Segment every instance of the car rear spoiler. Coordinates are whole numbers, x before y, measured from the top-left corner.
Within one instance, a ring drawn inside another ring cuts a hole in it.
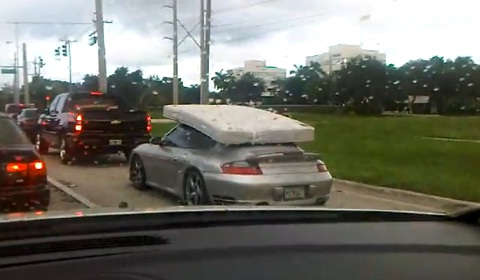
[[[293,152],[283,153],[281,152],[273,153],[257,154],[246,157],[246,162],[254,164],[268,163],[297,162],[314,162],[319,161],[320,155],[316,153],[305,153],[300,151],[298,152]]]

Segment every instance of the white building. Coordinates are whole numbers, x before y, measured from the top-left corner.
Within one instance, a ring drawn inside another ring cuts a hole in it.
[[[367,50],[358,45],[350,45],[340,44],[333,46],[329,47],[329,51],[326,53],[306,57],[306,64],[307,66],[314,62],[319,63],[323,71],[327,73],[340,70],[342,66],[347,60],[358,56],[365,57],[370,57],[378,60],[384,63],[386,62],[386,53],[381,53],[377,50]]]
[[[236,78],[240,78],[242,76],[247,73],[252,73],[256,77],[260,78],[264,80],[267,87],[274,81],[278,79],[286,79],[286,69],[284,69],[272,66],[267,66],[266,61],[256,60],[249,60],[244,62],[244,65],[245,66],[231,69],[232,72]]]

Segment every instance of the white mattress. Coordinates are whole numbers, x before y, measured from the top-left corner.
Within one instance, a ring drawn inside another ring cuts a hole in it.
[[[228,105],[169,105],[164,107],[163,113],[164,117],[192,127],[207,135],[218,142],[231,145],[249,143],[257,144],[272,143],[308,142],[314,140],[314,128],[302,122],[264,110],[244,106]]]

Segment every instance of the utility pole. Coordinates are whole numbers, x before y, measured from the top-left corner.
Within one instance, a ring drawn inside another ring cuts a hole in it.
[[[172,9],[173,13],[173,18],[171,22],[170,21],[164,22],[167,23],[172,24],[173,28],[173,37],[164,37],[164,39],[172,40],[173,44],[173,57],[172,55],[173,61],[173,104],[178,106],[179,98],[179,88],[178,65],[178,48],[179,44],[178,39],[178,5],[177,0],[173,0],[172,6],[166,5],[165,7]]]
[[[28,79],[28,70],[27,51],[27,47],[26,43],[24,43],[22,44],[23,64],[23,71],[24,91],[24,103],[26,104],[30,104],[29,82]]]
[[[204,69],[205,81],[205,99],[203,100],[203,104],[208,104],[209,96],[209,84],[210,80],[209,75],[210,50],[211,36],[211,13],[212,7],[211,0],[206,0],[206,6],[207,4],[205,16],[206,14],[206,20],[205,41],[204,39],[205,47],[205,56],[204,65],[205,71]]]
[[[206,26],[205,21],[205,0],[200,0],[200,104],[206,104],[205,101],[206,97],[205,74],[205,53],[206,55],[205,48],[205,30]]]
[[[98,78],[99,86],[99,91],[106,93],[108,88],[107,79],[106,55],[105,45],[104,30],[103,7],[102,0],[95,0],[95,8],[96,22],[95,20],[96,27],[98,47],[98,62],[99,74]]]
[[[18,61],[19,59],[19,28],[18,23],[15,23],[15,49],[14,66],[15,70],[14,79],[14,103],[19,104],[20,102],[20,95],[18,71],[19,65]]]
[[[35,57],[34,60],[33,64],[34,66],[34,76],[38,76],[37,73],[37,67],[38,63],[37,61],[37,57]]]
[[[201,7],[200,18],[200,26],[201,24],[200,33],[200,50],[201,48],[200,55],[201,62],[200,71],[200,104],[208,104],[209,94],[209,67],[210,45],[210,38],[211,34],[210,30],[211,24],[211,0],[201,0],[200,3]]]
[[[178,20],[177,13],[178,11],[177,0],[173,0],[173,103],[174,105],[178,105],[179,93],[179,87],[178,66]]]

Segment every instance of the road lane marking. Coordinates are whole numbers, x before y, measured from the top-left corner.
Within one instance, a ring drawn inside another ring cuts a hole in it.
[[[48,182],[55,187],[59,189],[68,195],[69,195],[84,205],[89,208],[98,208],[100,207],[85,197],[70,189],[69,187],[50,177],[47,177]]]

